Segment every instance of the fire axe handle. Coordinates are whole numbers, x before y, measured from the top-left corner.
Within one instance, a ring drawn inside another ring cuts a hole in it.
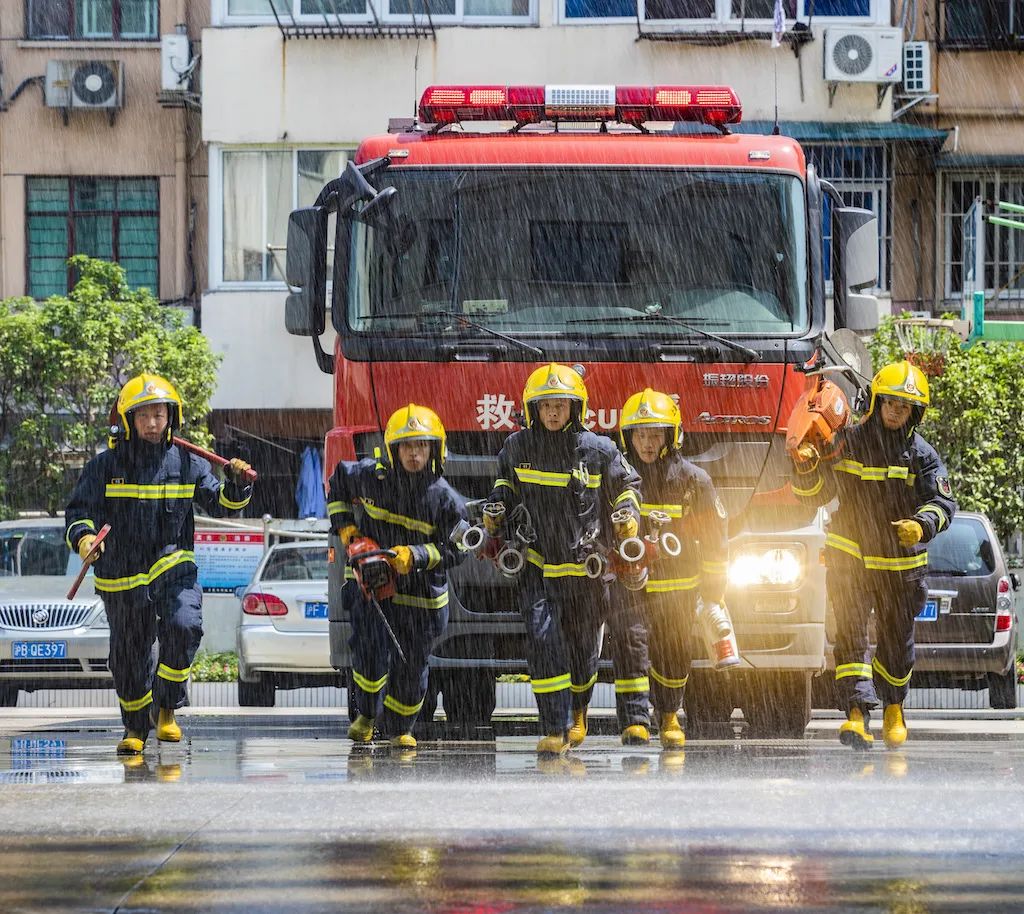
[[[231,461],[217,454],[176,436],[172,438],[174,443],[220,466],[227,466]],[[258,478],[257,472],[250,468],[244,475],[248,481],[253,482]]]
[[[67,600],[73,600],[85,577],[92,563],[100,553],[99,547],[109,532],[111,528],[109,524],[104,524],[97,534],[92,547],[81,567],[67,594]]]

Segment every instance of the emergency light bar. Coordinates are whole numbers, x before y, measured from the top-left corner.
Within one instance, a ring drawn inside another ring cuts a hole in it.
[[[549,120],[612,121],[636,125],[649,121],[690,121],[713,125],[738,124],[742,117],[742,108],[736,93],[728,86],[617,86],[605,85],[481,86],[430,86],[423,93],[419,108],[420,122],[432,124],[449,124],[466,121],[511,121],[523,125]]]

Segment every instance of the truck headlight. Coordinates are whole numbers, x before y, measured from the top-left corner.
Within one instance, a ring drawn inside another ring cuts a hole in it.
[[[768,587],[777,588],[795,588],[803,581],[805,570],[805,549],[800,543],[784,546],[747,546],[729,560],[728,583],[731,587],[744,589]]]

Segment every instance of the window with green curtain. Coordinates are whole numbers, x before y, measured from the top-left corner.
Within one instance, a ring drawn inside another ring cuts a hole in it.
[[[65,263],[72,254],[80,253],[117,262],[125,269],[128,283],[134,287],[146,286],[158,295],[159,269],[159,186],[156,178],[62,177],[31,177],[26,179],[27,276],[26,293],[36,299],[66,293],[75,279]]]

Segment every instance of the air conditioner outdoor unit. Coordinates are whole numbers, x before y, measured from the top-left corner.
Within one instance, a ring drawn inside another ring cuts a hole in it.
[[[926,41],[913,41],[904,43],[903,48],[903,92],[908,95],[925,95],[931,93],[931,79],[930,44]]]
[[[124,104],[124,69],[121,61],[85,60],[51,60],[47,63],[45,87],[46,106],[67,109],[118,109]]]
[[[844,27],[826,29],[825,37],[824,77],[827,82],[834,83],[843,82],[898,83],[901,79],[902,57],[902,31],[896,28]]]

